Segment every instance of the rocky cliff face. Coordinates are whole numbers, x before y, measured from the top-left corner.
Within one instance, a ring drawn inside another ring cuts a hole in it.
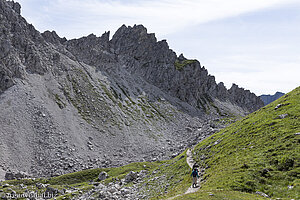
[[[124,64],[130,72],[141,76],[146,80],[169,94],[182,100],[199,109],[206,109],[209,103],[213,103],[214,99],[218,99],[222,101],[229,101],[233,104],[240,106],[251,112],[260,108],[262,104],[259,98],[249,91],[241,88],[234,84],[229,91],[225,88],[223,83],[217,84],[214,77],[208,74],[207,70],[196,60],[188,60],[181,54],[178,58],[176,55],[168,46],[167,42],[165,40],[157,42],[154,34],[148,34],[146,28],[141,25],[131,27],[127,27],[123,25],[116,33],[110,42],[112,47],[115,49],[115,53],[121,57]]]
[[[173,156],[184,149],[216,131],[218,127],[212,124],[213,120],[223,116],[242,115],[253,111],[263,105],[253,93],[234,86],[228,91],[222,83],[216,84],[215,80],[197,60],[188,60],[181,55],[177,56],[168,46],[167,41],[158,41],[153,34],[148,34],[146,28],[140,25],[132,27],[122,26],[110,40],[108,31],[99,38],[92,34],[79,39],[69,40],[60,37],[53,31],[39,32],[20,15],[20,4],[8,1],[0,0],[0,126],[0,171],[19,170],[24,171],[34,176],[51,176],[87,168],[115,166],[135,161],[165,159]]]
[[[215,98],[224,102],[228,101],[242,107],[251,112],[263,106],[261,100],[248,90],[243,89],[234,84],[231,89],[227,90],[223,83],[217,84],[214,77],[208,74],[207,70],[196,60],[188,60],[181,55],[177,57],[176,53],[171,50],[165,40],[157,41],[154,34],[148,34],[146,28],[141,25],[136,25],[132,27],[124,25],[117,30],[110,42],[108,39],[109,32],[98,38],[93,35],[81,39],[68,42],[68,50],[80,56],[81,59],[88,64],[97,65],[101,69],[104,61],[114,62],[112,56],[108,57],[107,55],[115,55],[115,58],[131,73],[143,77],[143,79],[159,88],[165,92],[200,109],[206,109],[207,103],[214,101]],[[84,46],[93,46],[92,50],[88,48],[83,50],[79,46],[83,41],[87,42]]]

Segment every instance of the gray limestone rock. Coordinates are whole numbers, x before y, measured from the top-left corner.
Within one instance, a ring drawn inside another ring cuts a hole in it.
[[[287,117],[289,115],[287,114],[282,114],[278,116],[279,119],[283,119]]]
[[[23,172],[15,172],[10,171],[6,172],[5,176],[5,180],[21,179],[28,178],[30,177],[27,173]]]
[[[256,194],[260,195],[267,198],[270,198],[268,195],[262,192],[258,191],[256,191]]]
[[[108,174],[107,173],[103,171],[104,172],[101,172],[98,176],[98,180],[100,181],[104,180],[108,178]]]
[[[11,1],[9,1],[7,2],[10,7],[11,5],[11,7],[16,13],[21,14],[21,5],[17,2]]]
[[[252,93],[248,90],[242,89],[244,88],[240,88],[235,84],[233,84],[231,88],[228,90],[230,95],[231,95],[230,97],[234,103],[235,101],[239,106],[244,107],[250,111],[252,111],[252,112],[259,109],[259,108],[264,106],[264,104],[260,98],[258,97],[253,93]]]
[[[125,182],[128,183],[133,181],[137,179],[138,175],[136,172],[135,172],[132,171],[128,173],[125,177]]]

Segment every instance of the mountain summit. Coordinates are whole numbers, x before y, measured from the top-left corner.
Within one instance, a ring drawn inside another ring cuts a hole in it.
[[[144,26],[140,25],[120,27],[110,40],[108,31],[99,37],[92,34],[78,39],[68,40],[60,37],[53,31],[39,32],[20,15],[20,5],[12,1],[0,0],[0,57],[0,125],[0,179],[9,171],[24,171],[29,176],[53,176],[89,168],[117,166],[134,161],[159,160],[175,156],[188,146],[195,144],[223,126],[219,121],[223,117],[232,118],[250,113],[263,106],[263,102],[254,94],[234,84],[228,91],[222,83],[217,84],[214,77],[208,74],[207,70],[201,66],[199,61],[187,59],[182,55],[178,56],[169,47],[165,40],[157,41],[155,34],[149,34]]]

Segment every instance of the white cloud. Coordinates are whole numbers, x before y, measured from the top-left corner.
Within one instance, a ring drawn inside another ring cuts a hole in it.
[[[114,31],[123,24],[133,25],[134,24],[143,24],[152,32],[157,33],[160,37],[192,25],[203,23],[213,20],[238,15],[243,13],[257,10],[272,6],[277,6],[281,4],[293,2],[295,0],[242,0],[244,1],[236,0],[171,0],[133,1],[130,3],[114,0],[60,0],[42,1],[44,5],[41,5],[38,0],[18,0],[25,6],[32,6],[32,11],[25,13],[33,22],[36,27],[42,31],[46,30],[49,25],[54,29],[58,31],[61,35],[69,38],[82,36],[92,32],[98,34],[102,33],[107,30]]]

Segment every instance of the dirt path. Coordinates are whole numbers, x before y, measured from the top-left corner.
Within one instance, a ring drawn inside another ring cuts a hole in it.
[[[191,149],[188,149],[186,153],[187,157],[186,161],[190,168],[192,169],[193,166],[195,162],[192,157],[192,153]],[[200,180],[198,177],[197,183],[198,187],[194,188],[193,189],[192,185],[190,186],[184,194],[194,193],[195,192],[199,190],[200,188]],[[167,200],[171,200],[179,196],[182,196],[182,194],[178,194],[180,195],[177,195],[173,197],[167,199]]]
[[[187,156],[187,157],[186,161],[190,168],[192,169],[192,165],[193,166],[195,162],[192,157],[192,152],[189,148],[186,154]],[[199,190],[200,188],[200,180],[198,177],[197,182],[197,187],[195,188],[192,187],[192,184],[185,193],[185,194],[192,193],[193,193]]]

